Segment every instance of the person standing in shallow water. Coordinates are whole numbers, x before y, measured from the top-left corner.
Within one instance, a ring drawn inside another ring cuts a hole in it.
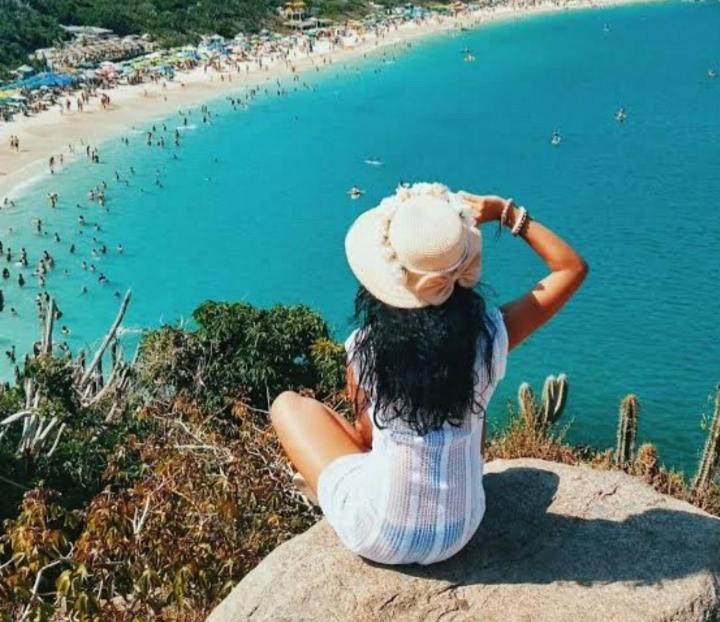
[[[357,328],[344,343],[348,354],[347,385],[356,412],[354,425],[316,400],[286,390],[271,405],[271,420],[283,448],[297,471],[296,483],[305,486],[309,499],[315,497],[330,525],[348,550],[382,564],[431,564],[452,557],[465,546],[479,526],[485,512],[485,495],[482,480],[486,409],[495,388],[505,374],[507,354],[558,312],[586,278],[588,267],[577,251],[509,199],[452,192],[439,184],[415,184],[359,216],[344,239],[348,262],[360,284],[354,305]],[[479,283],[481,264],[480,225],[495,222],[523,240],[546,264],[550,272],[522,296],[497,308],[489,308],[481,295],[473,289]]]

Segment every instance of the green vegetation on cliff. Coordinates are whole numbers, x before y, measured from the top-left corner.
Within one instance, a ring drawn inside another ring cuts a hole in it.
[[[28,55],[36,49],[53,45],[57,41],[61,41],[65,34],[54,17],[48,14],[38,11],[28,4],[14,0],[0,0],[0,79],[7,76],[7,71],[28,62]]]
[[[14,386],[0,385],[0,516],[5,522],[0,537],[0,620],[156,620],[200,622],[246,573],[280,543],[311,526],[319,514],[293,487],[287,464],[270,429],[267,414],[268,402],[286,387],[312,394],[346,414],[350,411],[344,395],[344,353],[322,318],[304,306],[257,309],[245,303],[206,302],[194,312],[195,331],[166,326],[145,335],[135,365],[119,363],[112,330],[104,359],[115,361],[103,380],[90,365],[42,354],[28,361]],[[720,458],[720,393],[699,476],[692,491],[681,475],[662,469],[654,446],[633,447],[638,407],[629,419],[625,402],[621,414],[622,445],[614,452],[572,447],[563,442],[563,430],[556,429],[568,392],[569,382],[562,376],[549,379],[538,402],[528,384],[521,387],[517,412],[512,408],[507,426],[493,432],[487,458],[538,457],[570,464],[587,463],[603,469],[622,467],[657,488],[720,514],[720,488],[715,484]],[[52,349],[51,328],[42,341],[47,352]]]

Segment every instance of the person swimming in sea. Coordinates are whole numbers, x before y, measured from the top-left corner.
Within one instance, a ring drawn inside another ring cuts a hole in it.
[[[21,272],[18,275],[17,282],[20,287],[24,287],[25,285],[25,280]]]

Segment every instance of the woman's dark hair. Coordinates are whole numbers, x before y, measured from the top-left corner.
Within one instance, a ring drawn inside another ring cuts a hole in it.
[[[404,422],[419,435],[441,428],[445,422],[460,427],[468,413],[480,414],[484,407],[478,400],[474,389],[478,379],[476,357],[481,356],[488,378],[492,379],[492,356],[495,327],[486,314],[486,305],[481,295],[471,289],[457,286],[449,299],[441,305],[414,309],[395,308],[381,302],[360,285],[355,301],[355,320],[360,329],[351,355],[358,385],[373,404],[375,424],[381,428],[395,419]]]

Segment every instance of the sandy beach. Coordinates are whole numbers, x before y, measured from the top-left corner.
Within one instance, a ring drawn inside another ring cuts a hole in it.
[[[526,18],[537,14],[612,6],[620,4],[635,4],[639,0],[604,0],[598,1],[578,0],[561,4],[544,3],[526,7],[507,6],[482,9],[455,17],[433,15],[420,23],[408,22],[380,37],[367,35],[354,46],[337,48],[329,52],[310,55],[299,54],[288,62],[279,61],[263,68],[253,67],[239,72],[197,68],[189,72],[177,73],[174,80],[161,84],[122,85],[104,92],[111,96],[111,106],[102,108],[98,98],[93,98],[82,112],[73,111],[61,113],[59,106],[45,112],[28,117],[18,116],[13,122],[0,124],[0,200],[17,197],[23,189],[43,175],[49,174],[48,159],[62,154],[66,165],[75,155],[69,151],[69,145],[96,145],[114,136],[118,136],[135,126],[172,115],[183,109],[238,92],[246,87],[275,81],[291,75],[293,71],[302,72],[319,68],[324,71],[393,47],[404,48],[413,40],[462,28],[475,28],[500,21]],[[9,148],[11,134],[20,138],[20,151],[14,151]],[[77,149],[78,153],[84,154],[84,149]]]

